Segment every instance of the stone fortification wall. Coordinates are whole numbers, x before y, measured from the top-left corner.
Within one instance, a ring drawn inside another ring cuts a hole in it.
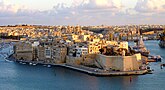
[[[83,60],[83,58],[81,57],[71,57],[67,56],[66,58],[66,62],[67,64],[76,65],[80,65]]]
[[[139,66],[140,68],[136,55],[132,55],[134,56],[124,56],[123,59],[123,71],[128,71],[139,70]]]
[[[136,54],[131,56],[109,56],[98,54],[97,58],[96,59],[100,66],[101,65],[104,69],[109,70],[113,70],[126,71],[139,70],[139,68],[141,65],[141,59],[140,61],[141,55],[137,54],[136,56]]]
[[[87,54],[89,55],[85,55],[81,57],[73,57],[67,56],[66,59],[66,63],[68,64],[77,65],[81,65],[79,64],[84,65],[88,65],[86,66],[90,65],[88,66],[93,65],[95,64],[96,54]]]
[[[14,57],[18,60],[32,60],[32,51],[20,51],[22,52],[18,52],[14,54]]]
[[[93,65],[95,64],[96,54],[87,54],[89,55],[84,55],[83,57],[83,61],[80,63],[84,65],[90,65],[88,66]]]
[[[118,70],[122,71],[123,69],[123,61],[121,56],[115,57],[117,56],[109,56],[98,54],[97,58],[95,59],[98,61],[99,65],[101,65],[104,69],[108,70],[112,69],[113,70]]]

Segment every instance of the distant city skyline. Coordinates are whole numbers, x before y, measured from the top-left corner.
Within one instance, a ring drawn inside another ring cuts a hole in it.
[[[164,20],[165,14],[165,0],[113,0],[0,0],[0,25],[5,25],[26,24],[30,24],[51,25],[103,25],[116,25],[135,24],[164,24],[165,18]]]

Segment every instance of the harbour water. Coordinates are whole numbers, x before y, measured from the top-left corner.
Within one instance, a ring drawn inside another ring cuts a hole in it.
[[[52,67],[50,68],[39,65],[33,66],[20,64],[15,62],[10,62],[5,60],[3,55],[0,55],[0,90],[157,90],[164,90],[165,88],[165,67],[164,69],[160,69],[160,64],[164,62],[165,54],[165,49],[159,48],[158,43],[158,41],[145,41],[146,48],[150,50],[151,54],[155,55],[159,55],[163,58],[162,62],[158,62],[150,63],[151,70],[152,69],[154,69],[153,74],[140,75],[128,76],[117,76],[101,77],[93,76],[80,72],[79,72],[65,68],[59,67]],[[5,50],[1,50],[4,51],[8,51],[7,49]]]

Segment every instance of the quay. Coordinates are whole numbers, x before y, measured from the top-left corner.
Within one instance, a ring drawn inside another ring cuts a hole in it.
[[[98,69],[95,69],[83,66],[75,66],[64,64],[63,65],[59,65],[70,69],[71,69],[86,73],[90,75],[101,76],[117,76],[132,75],[141,75],[149,73],[148,72],[148,70],[144,70],[134,71],[106,71]]]
[[[64,64],[66,63],[62,64],[56,64],[48,63],[33,61],[25,61],[13,59],[12,57],[7,57],[9,58],[5,58],[11,61],[17,62],[18,63],[20,62],[28,64],[30,63],[38,65],[46,65],[57,66],[66,68],[81,72],[86,73],[90,75],[99,76],[117,76],[132,75],[143,75],[149,73],[149,71],[147,70],[143,70],[129,71],[106,71],[102,69],[97,68],[93,68],[80,65],[76,65]]]

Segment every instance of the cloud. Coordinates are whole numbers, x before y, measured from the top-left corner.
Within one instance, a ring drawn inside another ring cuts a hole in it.
[[[70,17],[76,17],[74,16],[81,17],[89,15],[89,17],[93,16],[93,17],[97,16],[97,18],[100,14],[115,15],[115,14],[120,12],[123,6],[121,3],[121,0],[79,0],[79,2],[76,1],[78,0],[75,0],[71,6],[69,7],[68,7],[63,3],[57,5],[53,7],[53,9],[48,12],[51,12],[50,15],[54,15],[56,16],[61,15],[59,16],[67,17],[67,19]],[[102,15],[101,18],[103,18]]]
[[[77,8],[82,11],[88,12],[92,12],[95,11],[93,12],[107,11],[111,11],[116,12],[121,10],[122,6],[121,1],[119,0],[84,0],[79,4],[80,5],[73,8]]]
[[[160,18],[164,17],[164,14],[161,15],[154,18],[153,14],[156,13],[164,13],[165,11],[165,0],[158,0],[160,1],[152,0],[138,0],[135,7],[134,8],[126,7],[128,6],[122,4],[121,0],[73,0],[73,2],[70,6],[65,3],[60,3],[54,6],[52,6],[52,9],[42,11],[40,10],[36,10],[28,9],[24,6],[22,6],[10,4],[4,0],[0,2],[0,24],[17,24],[21,23],[26,24],[34,24],[55,25],[74,25],[78,24],[85,25],[89,25],[114,24],[112,25],[119,24],[134,24],[150,22],[150,21],[154,20],[154,22],[163,22],[163,19],[159,20]],[[147,18],[146,14],[148,14],[151,16],[147,17],[150,19],[145,19]]]
[[[121,7],[122,6],[120,1],[118,0],[90,0],[86,1],[84,0],[80,6],[80,8],[93,9],[110,9],[108,10],[116,9],[120,9]]]
[[[32,15],[34,18],[34,15],[41,17],[43,19],[47,19],[44,21],[46,21],[51,18],[51,21],[56,24],[65,24],[63,25],[70,24],[89,24],[89,23],[93,24],[100,23],[99,20],[106,20],[112,16],[112,17],[120,13],[122,6],[120,0],[78,0],[80,1],[77,0],[73,1],[72,5],[68,6],[64,3],[60,3],[53,7],[52,9],[44,11],[38,11],[33,15]],[[24,13],[22,10],[19,15],[23,15]],[[35,11],[31,12],[34,13],[34,12]],[[29,15],[27,14],[25,14],[25,15]],[[36,19],[35,17],[34,19]],[[49,23],[51,23],[50,21]],[[41,14],[38,14],[39,13]]]
[[[119,11],[122,7],[121,1],[119,0],[79,0],[79,3],[78,0],[75,0],[70,7],[68,7],[63,3],[57,5],[52,8],[57,12],[55,13],[60,12],[62,12],[68,9],[70,10],[74,10],[82,12],[91,12],[95,11],[93,12],[98,11],[96,12],[102,11],[106,11],[104,10],[109,11]]]
[[[28,9],[24,6],[21,6],[12,4],[8,4],[7,0],[1,0],[0,3],[0,14],[1,18],[8,17],[23,17],[27,16],[28,17],[32,17],[41,15],[45,15],[47,12],[46,11],[32,10]]]
[[[138,0],[138,1],[135,7],[135,10],[140,13],[151,13],[149,14],[160,13],[165,12],[165,0]]]
[[[14,5],[10,5],[6,3],[8,2],[4,1],[0,1],[0,16],[7,16],[14,15],[17,11],[19,9],[18,6]]]

